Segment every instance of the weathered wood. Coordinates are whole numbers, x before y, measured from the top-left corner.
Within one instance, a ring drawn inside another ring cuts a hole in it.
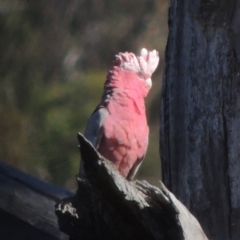
[[[72,196],[73,194],[64,189],[42,181],[18,170],[4,163],[0,162],[0,209],[1,213],[0,222],[1,227],[0,234],[0,239],[10,240],[15,239],[53,239],[51,240],[60,239],[65,240],[69,238],[63,233],[59,231],[57,219],[54,210],[54,206],[56,202],[63,198]],[[18,236],[18,238],[14,238],[14,236]],[[20,236],[26,236],[23,238]]]
[[[73,240],[84,239],[112,239],[116,240],[129,239],[143,239],[176,240],[191,239],[200,240],[207,239],[198,222],[182,204],[170,193],[161,182],[159,188],[152,186],[145,181],[136,181],[130,182],[120,175],[111,162],[103,158],[91,144],[79,133],[80,150],[84,162],[84,167],[87,179],[78,179],[79,188],[76,194],[73,198],[68,198],[63,200],[56,205],[56,213],[59,219],[60,229],[68,234]]]
[[[240,33],[240,0],[207,1],[199,0],[194,1],[182,0],[172,0],[169,15],[169,34],[166,52],[166,66],[163,87],[161,109],[160,147],[162,163],[162,174],[164,183],[197,217],[210,239],[224,240],[229,239],[233,240],[240,239],[240,186],[239,182],[240,170],[240,149],[239,145],[240,135]]]
[[[58,237],[51,235],[45,232],[41,231],[33,226],[6,212],[0,209],[0,239],[7,240],[56,240],[60,239]]]

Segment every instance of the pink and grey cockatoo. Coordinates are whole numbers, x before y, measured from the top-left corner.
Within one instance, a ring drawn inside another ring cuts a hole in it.
[[[135,54],[126,52],[117,54],[113,65],[107,76],[101,101],[89,119],[85,133],[85,136],[99,152],[102,156],[111,161],[123,176],[128,180],[132,180],[145,156],[148,144],[148,138],[149,130],[147,122],[144,98],[146,97],[152,85],[151,76],[158,66],[159,60],[159,56],[157,50],[149,51],[143,47],[139,56],[135,56]],[[82,165],[80,171],[80,177],[85,174]]]

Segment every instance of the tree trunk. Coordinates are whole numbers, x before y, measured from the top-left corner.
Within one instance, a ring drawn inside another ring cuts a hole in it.
[[[219,1],[202,0],[188,1],[172,0],[169,15],[169,34],[166,52],[166,64],[161,105],[160,152],[161,150],[163,182],[196,216],[210,239],[223,240],[229,239],[234,240],[240,239],[240,185],[239,181],[240,169],[240,44],[240,0],[223,0]]]

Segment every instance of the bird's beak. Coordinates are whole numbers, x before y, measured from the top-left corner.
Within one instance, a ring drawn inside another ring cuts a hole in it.
[[[152,86],[152,80],[153,79],[149,78],[146,80],[146,84],[149,90]]]

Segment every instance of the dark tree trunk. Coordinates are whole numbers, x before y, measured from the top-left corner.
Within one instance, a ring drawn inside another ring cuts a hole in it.
[[[219,1],[201,0],[189,1],[172,0],[169,15],[169,34],[166,52],[166,64],[161,105],[161,128],[160,147],[162,162],[162,171],[163,181],[166,185],[196,216],[210,239],[223,240],[229,239],[234,240],[240,239],[240,118],[240,0],[223,0]]]

